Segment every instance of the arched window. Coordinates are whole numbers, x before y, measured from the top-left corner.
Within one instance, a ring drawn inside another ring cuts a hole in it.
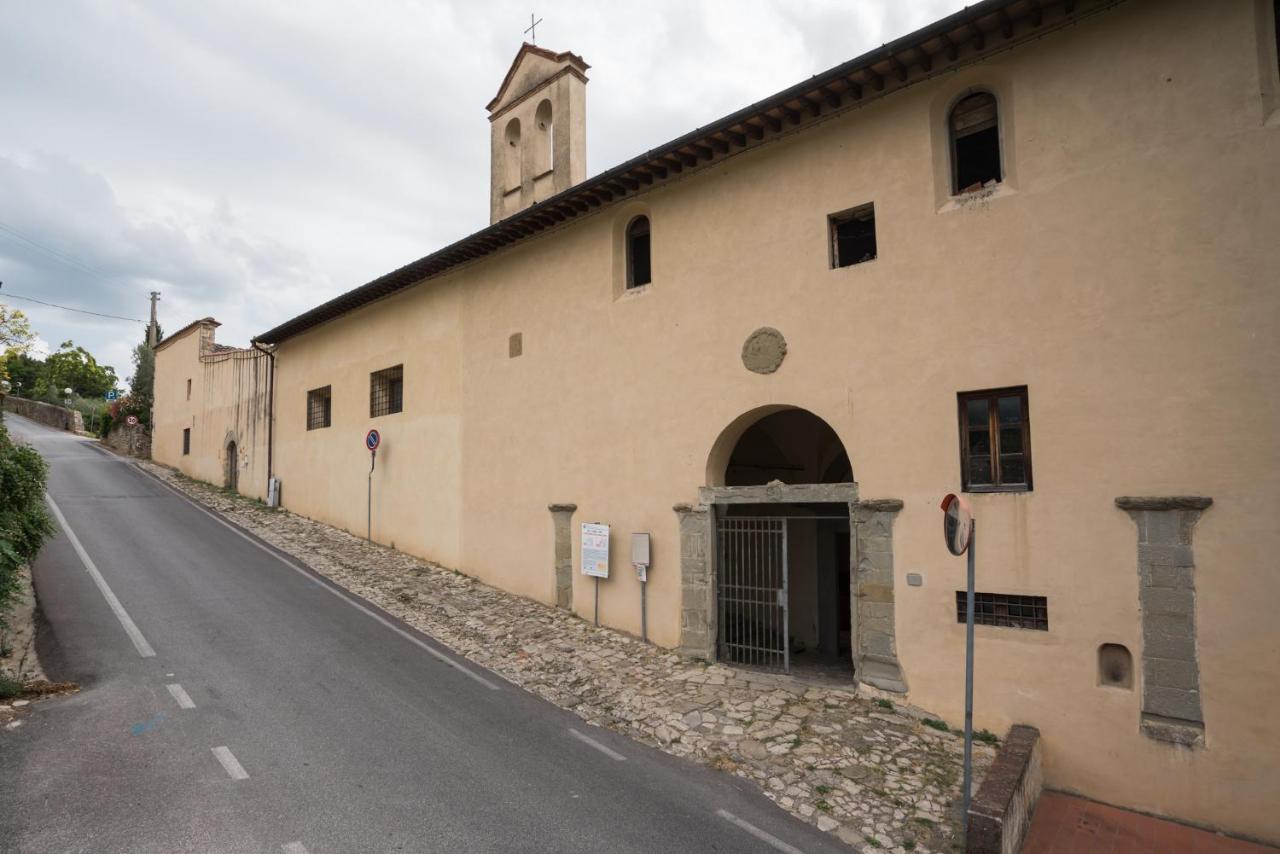
[[[504,134],[504,140],[506,144],[504,151],[504,189],[508,191],[519,187],[522,181],[521,170],[521,162],[522,154],[520,142],[521,132],[519,119],[513,118],[506,126]]]
[[[535,170],[538,175],[554,168],[553,123],[553,112],[550,100],[543,100],[539,105],[535,114],[535,120],[537,135],[537,147],[535,161]]]
[[[628,289],[640,287],[651,283],[650,224],[646,216],[638,216],[628,224],[626,232],[626,254],[627,280],[626,285]]]
[[[1003,180],[1001,157],[997,100],[989,92],[977,92],[962,99],[953,107],[949,120],[954,194],[969,192]]]

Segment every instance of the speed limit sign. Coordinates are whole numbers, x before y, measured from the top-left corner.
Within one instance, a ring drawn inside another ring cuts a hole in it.
[[[129,426],[135,426],[138,424],[138,420],[137,416],[133,415],[126,416],[126,424]]]

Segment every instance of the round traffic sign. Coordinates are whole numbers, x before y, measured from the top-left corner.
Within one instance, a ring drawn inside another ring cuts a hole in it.
[[[941,508],[944,512],[944,535],[948,549],[955,555],[963,555],[969,546],[972,528],[972,515],[970,505],[963,497],[949,493],[942,501]]]
[[[374,429],[370,429],[366,435],[365,440],[365,444],[368,450],[372,451],[376,451],[380,443],[380,434],[378,430]]]
[[[133,415],[126,416],[126,424],[130,426],[135,426],[138,424],[138,420],[137,416]]]

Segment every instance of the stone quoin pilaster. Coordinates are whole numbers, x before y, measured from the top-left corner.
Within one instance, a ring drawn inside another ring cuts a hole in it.
[[[1118,497],[1115,504],[1131,516],[1138,528],[1139,601],[1142,625],[1142,731],[1151,738],[1190,747],[1204,744],[1204,721],[1199,683],[1195,610],[1195,569],[1191,533],[1202,512],[1212,504],[1212,498],[1189,496],[1166,497]]]

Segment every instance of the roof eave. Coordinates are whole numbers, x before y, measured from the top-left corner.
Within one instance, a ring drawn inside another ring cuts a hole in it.
[[[983,58],[995,49],[994,44],[1014,42],[1015,26],[1029,21],[1034,31],[1042,28],[1051,13],[1057,15],[1056,28],[1075,19],[1076,0],[983,0],[934,23],[830,69],[614,167],[432,253],[313,308],[253,339],[274,345],[347,312],[532,236],[582,213],[610,205],[686,169],[696,170],[762,141],[806,126],[823,115],[889,94],[958,64]],[[1124,0],[1087,0],[1082,4],[1097,12]],[[937,41],[942,45],[932,55],[923,48]],[[983,29],[978,22],[994,23],[993,29]],[[964,39],[955,36],[963,27]]]

